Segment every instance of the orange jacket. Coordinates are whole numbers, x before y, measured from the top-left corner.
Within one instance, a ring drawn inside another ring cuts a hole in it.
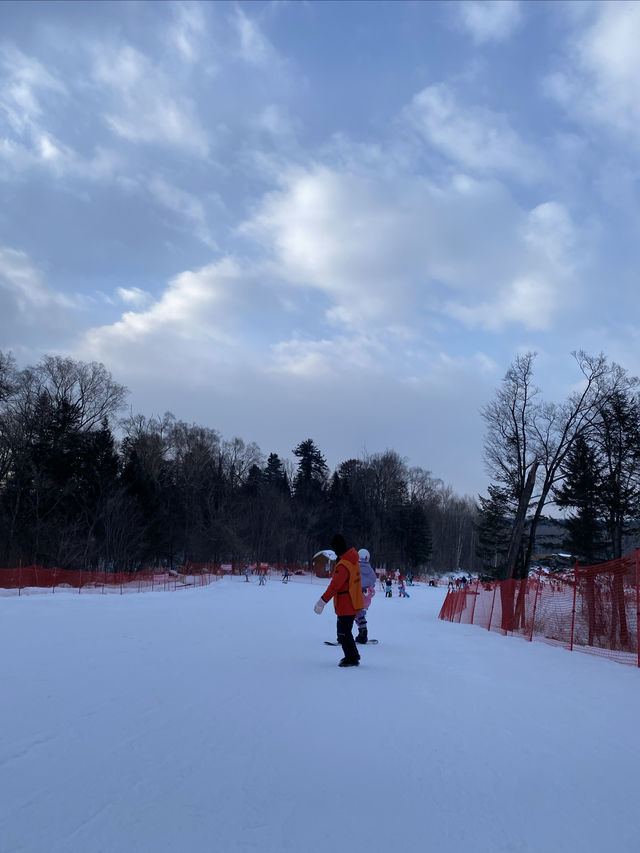
[[[327,604],[333,596],[334,602],[334,608],[337,615],[354,615],[363,607],[358,552],[352,547],[342,557],[335,566],[333,577],[329,585],[321,597]],[[355,601],[355,607],[352,599],[353,589],[360,592],[360,601]],[[350,579],[353,577],[350,593]]]

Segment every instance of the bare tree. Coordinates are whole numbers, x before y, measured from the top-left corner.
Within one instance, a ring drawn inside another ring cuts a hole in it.
[[[126,388],[114,381],[110,373],[103,364],[95,362],[87,363],[57,356],[45,356],[35,368],[27,371],[25,375],[38,394],[47,394],[56,408],[64,402],[75,413],[79,429],[90,429],[113,416],[122,409],[128,392]]]
[[[534,353],[521,354],[515,359],[494,399],[481,413],[488,427],[485,445],[485,461],[488,472],[499,483],[504,485],[513,502],[514,520],[512,537],[504,570],[505,577],[513,574],[518,562],[517,575],[525,576],[533,553],[537,525],[554,486],[563,476],[562,465],[577,438],[592,428],[604,401],[622,388],[632,387],[638,381],[628,377],[625,371],[616,364],[610,364],[602,353],[594,358],[580,351],[572,353],[583,377],[580,390],[574,392],[560,405],[543,403],[539,397],[540,392],[533,382]],[[533,507],[534,512],[530,520],[525,551],[521,551],[526,513]]]

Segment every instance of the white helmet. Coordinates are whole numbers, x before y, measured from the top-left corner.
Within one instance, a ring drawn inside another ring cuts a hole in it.
[[[359,558],[364,561],[369,561],[370,559],[370,554],[368,550],[363,548],[358,551]]]

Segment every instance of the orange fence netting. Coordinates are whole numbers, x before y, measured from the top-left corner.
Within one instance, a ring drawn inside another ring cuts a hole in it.
[[[76,590],[80,592],[119,593],[171,590],[206,586],[228,575],[244,580],[250,576],[256,579],[262,574],[265,578],[280,580],[285,574],[285,568],[290,569],[285,580],[312,582],[316,581],[312,573],[296,564],[253,563],[248,565],[235,563],[197,563],[189,562],[182,566],[171,569],[160,567],[124,572],[114,572],[87,570],[69,570],[32,565],[0,569],[0,595],[20,595],[48,591]]]
[[[597,565],[585,567],[576,564],[574,570],[550,575],[540,572],[526,579],[468,583],[465,588],[448,591],[439,615],[442,620],[476,625],[505,634],[511,634],[609,658],[618,662],[640,667],[640,651],[638,643],[640,624],[640,550],[636,549],[620,559]]]

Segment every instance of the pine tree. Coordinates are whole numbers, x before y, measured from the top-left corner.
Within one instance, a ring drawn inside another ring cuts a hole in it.
[[[507,490],[494,485],[488,485],[489,497],[479,496],[478,517],[476,524],[476,555],[482,560],[483,570],[487,576],[499,578],[504,574],[504,563],[507,555],[511,533],[510,503]]]
[[[292,452],[299,460],[293,484],[294,510],[298,528],[307,553],[313,553],[331,533],[327,528],[326,495],[328,472],[326,461],[312,439],[307,439],[299,444]]]
[[[555,502],[561,508],[570,508],[576,510],[567,517],[567,527],[569,534],[566,546],[570,552],[578,557],[581,562],[589,564],[597,562],[602,556],[602,548],[601,533],[602,529],[600,492],[602,481],[600,468],[595,450],[588,444],[584,436],[580,436],[576,441],[562,468],[564,479],[562,486],[554,491]]]
[[[274,490],[288,496],[290,491],[288,478],[283,464],[279,457],[276,453],[271,453],[268,458],[266,466],[264,470],[264,480],[267,485]]]
[[[408,564],[414,571],[428,564],[433,548],[429,519],[425,508],[418,500],[411,500],[406,509],[406,556]]]

